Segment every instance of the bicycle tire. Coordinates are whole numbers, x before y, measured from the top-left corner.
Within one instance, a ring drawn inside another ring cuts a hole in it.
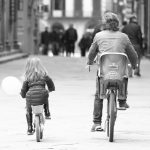
[[[107,132],[107,137],[109,137],[109,107],[110,103],[109,105],[110,102],[108,98],[107,103],[107,118],[106,122]]]
[[[117,110],[116,105],[116,96],[114,92],[112,92],[110,93],[109,102],[109,113],[110,117],[109,122],[109,142],[113,142],[114,140],[114,128],[116,117]]]
[[[44,138],[43,137],[43,130],[41,130],[40,135],[40,139]]]
[[[39,142],[40,142],[41,134],[40,120],[40,117],[39,116],[35,116],[35,125],[36,137],[36,141]]]
[[[45,121],[44,116],[42,113],[40,116],[40,128],[41,126],[40,135],[40,139],[43,139],[43,135],[44,125]]]

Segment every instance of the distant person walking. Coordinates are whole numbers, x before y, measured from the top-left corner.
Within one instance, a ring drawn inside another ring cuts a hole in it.
[[[50,34],[50,41],[52,44],[52,52],[54,56],[58,56],[59,54],[60,49],[59,48],[59,41],[60,43],[59,36],[59,30],[57,29],[53,29],[51,33]]]
[[[143,41],[141,29],[140,25],[138,25],[137,18],[134,16],[130,18],[130,20],[129,24],[125,25],[123,29],[122,28],[122,32],[127,34],[136,51],[138,55],[138,61],[137,68],[135,70],[134,74],[138,76],[141,76],[140,69],[140,65],[142,54],[142,41]]]
[[[123,21],[122,24],[121,28],[120,26],[120,30],[122,33],[122,29],[129,23],[127,21]]]
[[[92,37],[91,33],[87,32],[86,33],[85,32],[79,42],[79,44],[78,44],[80,48],[81,56],[84,57],[86,56],[86,53],[89,49],[91,45],[92,41]]]
[[[74,56],[75,45],[75,41],[76,42],[78,37],[77,32],[77,31],[73,26],[73,24],[70,24],[69,28],[65,31],[64,39],[66,50],[66,55],[69,56],[71,55],[71,52]]]
[[[48,27],[45,27],[45,32],[44,30],[41,34],[41,43],[43,47],[42,54],[44,55],[48,55],[49,43],[50,40],[49,39],[50,33],[49,35]]]

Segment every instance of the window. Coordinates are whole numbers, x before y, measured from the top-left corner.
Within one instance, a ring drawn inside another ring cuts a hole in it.
[[[18,10],[21,11],[23,10],[23,0],[18,0]]]
[[[62,10],[63,8],[63,0],[54,0],[54,10]]]
[[[64,4],[65,0],[53,0],[52,3],[52,16],[55,17],[62,17],[63,16],[64,8]]]
[[[49,8],[48,5],[44,5],[43,4],[42,9],[44,12],[49,12]]]

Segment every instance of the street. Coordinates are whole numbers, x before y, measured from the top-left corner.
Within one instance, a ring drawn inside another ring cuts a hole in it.
[[[128,91],[128,101],[130,108],[125,111],[118,111],[118,114],[115,126],[114,140],[113,144],[109,142],[105,132],[90,132],[93,123],[92,118],[95,87],[96,66],[91,67],[91,73],[85,68],[87,59],[83,58],[57,57],[39,56],[47,69],[51,78],[52,78],[55,84],[56,90],[55,92],[50,93],[49,101],[52,120],[46,120],[44,132],[44,137],[42,141],[37,143],[35,139],[35,134],[31,136],[27,136],[27,126],[25,114],[26,114],[25,105],[25,99],[22,99],[18,90],[18,95],[7,95],[0,87],[0,112],[1,116],[0,127],[0,150],[46,150],[50,149],[55,150],[113,150],[119,149],[124,150],[149,150],[150,148],[150,83],[150,60],[145,58],[142,59],[141,66],[141,77],[137,77],[129,78]],[[17,60],[0,65],[0,83],[6,76],[14,76],[21,80],[23,74],[26,58],[24,59]],[[106,116],[106,105],[104,102],[103,119],[103,127]],[[16,85],[8,85],[12,87]]]

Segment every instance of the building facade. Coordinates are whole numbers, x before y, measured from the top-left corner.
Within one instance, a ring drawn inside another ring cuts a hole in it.
[[[143,37],[143,48],[144,48],[143,50],[145,55],[149,55],[150,57],[150,1],[148,0],[133,0],[132,3],[132,12],[136,14],[138,21],[138,22],[140,25],[142,29]]]
[[[39,32],[38,31],[39,27],[38,26],[38,10],[37,12],[38,4],[38,0],[0,0],[0,54],[8,54],[14,52],[25,52],[31,54],[35,54],[37,53],[38,39]]]
[[[18,16],[17,21],[18,21],[17,30],[18,41],[23,52],[31,54],[36,54],[38,53],[39,35],[39,17],[38,10],[39,0],[17,0],[19,1],[18,5],[19,4]]]
[[[16,32],[17,26],[17,16],[18,4],[18,0],[0,0],[0,53],[4,53],[6,52],[8,53],[12,51],[18,51],[19,49],[18,45],[17,30]]]
[[[65,28],[63,29],[67,29],[71,23],[75,26],[73,27],[76,28],[78,33],[78,39],[79,41],[81,37],[85,31],[89,28],[93,28],[102,18],[102,16],[103,12],[109,9],[110,11],[112,8],[112,1],[110,4],[110,0],[43,0],[43,4],[48,6],[48,11],[44,13],[44,17],[40,20],[40,31],[43,31],[46,25],[47,26],[50,28],[51,31],[51,27],[56,23],[63,24],[61,25]]]
[[[50,28],[54,23],[60,22],[59,23],[63,25],[65,29],[69,26],[70,23],[73,23],[75,28],[77,28],[79,33],[83,33],[84,31],[88,26],[89,23],[90,25],[90,20],[96,19],[100,20],[101,18],[101,0],[63,0],[49,0],[49,8],[47,22]],[[43,30],[44,25],[42,26],[41,24],[40,28],[41,26],[40,30]]]

